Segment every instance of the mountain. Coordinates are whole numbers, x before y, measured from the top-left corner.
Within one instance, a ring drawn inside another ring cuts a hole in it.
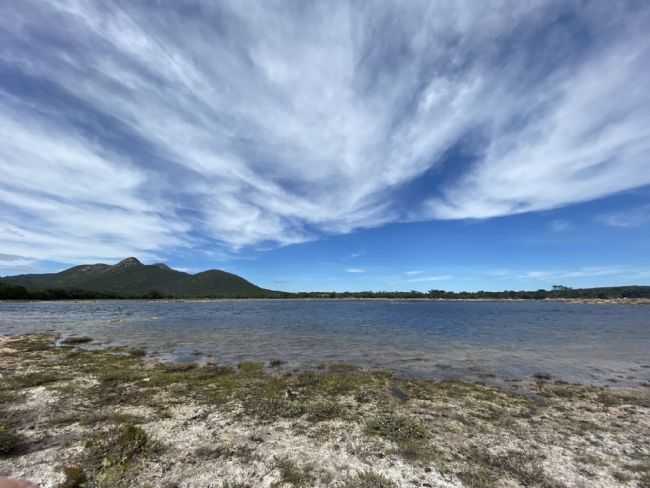
[[[0,278],[0,284],[23,287],[30,291],[56,290],[71,290],[126,297],[161,296],[170,296],[182,298],[272,297],[276,292],[263,289],[234,274],[219,270],[210,270],[193,275],[172,269],[163,263],[145,265],[133,256],[113,265],[101,264],[79,265],[57,273],[43,274],[29,274]]]

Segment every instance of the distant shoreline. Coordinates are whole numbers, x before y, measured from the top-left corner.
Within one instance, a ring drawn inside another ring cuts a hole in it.
[[[287,301],[401,301],[424,302],[559,302],[575,304],[601,304],[605,305],[610,304],[635,305],[650,305],[650,298],[612,298],[602,299],[578,298],[546,298],[542,299],[506,298],[407,298],[369,297],[365,298],[361,297],[344,297],[338,298],[316,297],[309,297],[307,298],[228,298],[206,299],[168,299],[164,301],[201,302],[224,301],[253,300],[251,301],[272,301],[276,300]]]
[[[250,298],[163,298],[159,299],[139,298],[99,298],[77,299],[43,300],[36,299],[16,300],[0,300],[0,303],[39,303],[62,302],[83,302],[118,301],[135,301],[167,303],[172,302],[200,303],[234,301],[294,301],[298,302],[305,301],[341,302],[379,301],[420,302],[557,302],[571,304],[616,305],[650,305],[650,298],[606,298],[602,299],[594,298],[472,298],[430,298],[424,297],[420,298],[378,297],[338,297],[334,298],[322,297],[281,297],[277,298],[267,297],[252,297]]]

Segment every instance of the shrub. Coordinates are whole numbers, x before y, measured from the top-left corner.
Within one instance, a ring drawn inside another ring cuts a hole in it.
[[[344,411],[340,404],[332,401],[320,401],[308,405],[307,409],[308,417],[307,415],[308,420],[315,422],[330,420],[341,417]]]
[[[95,482],[93,486],[110,488],[133,486],[131,478],[133,473],[130,469],[133,462],[139,458],[148,455],[154,446],[147,436],[146,432],[139,427],[129,424],[123,424],[105,433],[100,434],[86,444],[86,458],[85,462],[91,471]]]
[[[78,466],[71,465],[73,466],[64,466],[63,471],[65,478],[63,482],[58,488],[80,488],[84,486],[87,481],[87,477],[83,470]]]
[[[370,420],[366,426],[366,434],[381,436],[397,444],[399,454],[409,461],[425,461],[430,460],[433,455],[431,448],[428,444],[430,434],[424,425],[416,419],[407,416],[389,415],[383,415]]]
[[[429,435],[424,425],[414,418],[389,414],[373,418],[366,424],[366,432],[371,435],[377,435],[388,439],[398,443],[417,440],[423,440],[428,439]]]

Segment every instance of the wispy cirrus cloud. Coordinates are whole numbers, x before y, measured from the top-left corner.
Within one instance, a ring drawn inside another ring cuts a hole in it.
[[[631,208],[621,211],[609,213],[598,216],[597,220],[600,222],[612,227],[623,228],[631,228],[640,227],[646,224],[650,223],[650,205],[645,205],[635,208]]]
[[[635,276],[640,270],[637,268],[633,268],[626,266],[606,266],[604,267],[584,267],[576,269],[554,270],[541,270],[529,271],[519,276],[522,278],[543,279],[541,280],[556,279],[566,279],[611,276]]]
[[[569,230],[573,227],[572,223],[566,220],[556,219],[551,221],[548,225],[549,229],[553,232],[564,232]]]
[[[89,260],[114,259],[127,255],[153,256],[183,246],[220,246],[227,250],[292,244],[396,221],[490,217],[553,208],[649,184],[650,130],[650,40],[647,35],[650,7],[636,2],[520,2],[514,1],[434,3],[424,1],[363,3],[340,1],[324,5],[237,1],[142,4],[135,2],[29,1],[0,5],[0,134],[5,142],[0,149],[0,250],[29,259]],[[452,167],[453,178],[431,179],[431,169]],[[466,149],[461,158],[450,157],[458,146]]]
[[[366,271],[366,269],[362,268],[347,268],[346,267],[345,272],[350,273],[365,273]]]
[[[190,228],[175,217],[174,211],[156,192],[144,188],[147,178],[145,172],[119,156],[31,111],[25,104],[0,92],[0,133],[6,135],[0,148],[0,169],[5,178],[0,182],[0,244],[3,251],[14,255],[43,260],[55,257],[60,260],[115,258],[136,252],[145,257],[154,257],[156,251],[168,246],[183,246],[182,234]]]
[[[19,256],[4,254],[0,254],[0,274],[5,273],[16,271],[21,271],[32,266],[36,262],[32,259],[27,259]]]

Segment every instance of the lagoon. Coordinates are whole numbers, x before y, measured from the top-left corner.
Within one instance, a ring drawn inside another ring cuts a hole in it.
[[[283,360],[285,369],[308,368],[324,363],[343,362],[369,368],[388,369],[401,375],[438,379],[454,378],[497,383],[529,378],[537,374],[550,375],[557,380],[600,385],[636,386],[650,381],[650,308],[646,306],[576,304],[547,301],[413,301],[391,300],[270,300],[161,301],[119,300],[115,301],[41,302],[0,302],[0,335],[14,335],[38,332],[54,332],[63,336],[86,335],[95,339],[90,347],[125,346],[145,349],[149,356],[168,361],[234,363],[245,361]]]

